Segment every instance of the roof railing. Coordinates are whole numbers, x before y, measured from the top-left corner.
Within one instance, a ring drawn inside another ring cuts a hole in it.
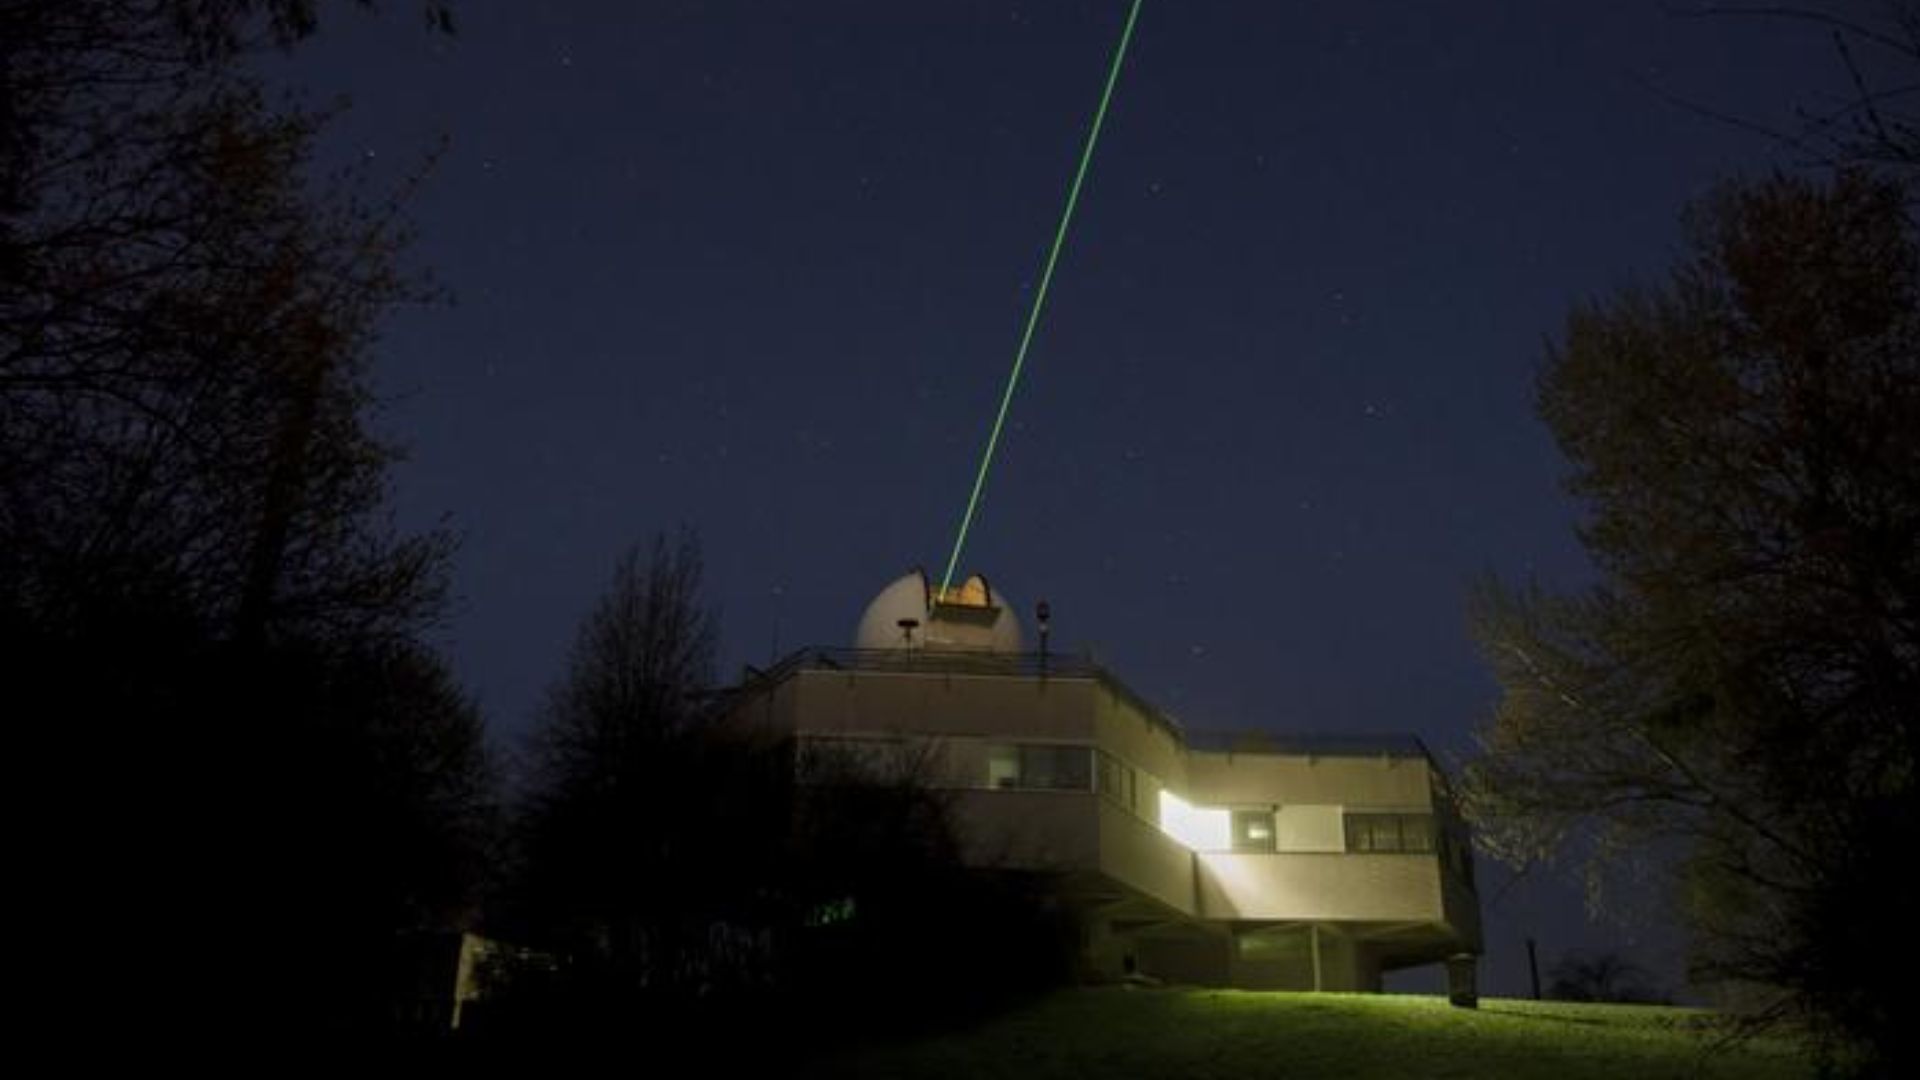
[[[1380,757],[1394,759],[1423,759],[1439,768],[1437,760],[1418,736],[1402,733],[1299,733],[1252,729],[1191,731],[1126,685],[1124,681],[1083,653],[1015,653],[936,648],[882,649],[837,648],[814,646],[796,650],[765,670],[748,667],[737,692],[750,693],[758,687],[776,685],[797,671],[842,671],[872,673],[960,675],[1032,679],[1041,678],[1092,679],[1121,697],[1146,717],[1162,725],[1191,750],[1216,753],[1292,755],[1316,757]]]

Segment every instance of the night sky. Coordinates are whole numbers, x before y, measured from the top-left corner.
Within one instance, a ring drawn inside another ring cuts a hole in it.
[[[1679,17],[1657,3],[1260,4],[1147,1],[964,561],[1021,608],[1052,602],[1056,646],[1086,649],[1191,728],[1417,732],[1446,760],[1465,753],[1495,694],[1465,632],[1464,592],[1478,573],[1571,586],[1588,578],[1556,449],[1530,409],[1533,375],[1571,304],[1662,273],[1681,246],[1680,207],[1724,177],[1796,164],[1781,144],[1674,104],[1673,97],[1781,127],[1844,96],[1845,74],[1820,28],[1802,22]],[[462,537],[443,646],[504,741],[524,730],[621,549],[685,522],[702,534],[728,674],[803,644],[845,645],[869,596],[911,566],[943,567],[1127,3],[459,3],[454,38],[425,33],[415,3],[389,0],[378,15],[340,9],[275,73],[317,105],[348,96],[317,165],[360,161],[383,192],[446,144],[410,211],[419,234],[411,256],[453,299],[391,317],[376,355],[385,430],[411,450],[394,477],[398,522],[412,528],[445,521]],[[1575,887],[1482,869],[1489,943],[1484,990],[1524,993],[1524,936],[1539,936],[1544,961],[1573,946],[1636,943],[1639,958],[1670,975],[1657,930],[1585,923]]]

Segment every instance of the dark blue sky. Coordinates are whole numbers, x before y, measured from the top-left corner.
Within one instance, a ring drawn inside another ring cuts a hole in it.
[[[1415,731],[1448,758],[1466,752],[1495,695],[1464,630],[1465,586],[1482,571],[1571,585],[1586,575],[1556,450],[1529,408],[1533,373],[1572,303],[1662,272],[1680,248],[1679,209],[1722,177],[1793,163],[1777,144],[1669,103],[1668,94],[1783,127],[1842,96],[1845,75],[1821,31],[1803,23],[1677,17],[1656,4],[1147,2],[964,562],[1020,604],[1052,602],[1056,644],[1086,648],[1191,727]],[[414,256],[456,300],[392,317],[377,353],[387,429],[411,449],[395,480],[401,523],[450,522],[462,538],[445,647],[498,734],[523,731],[621,548],[684,522],[702,532],[729,672],[800,644],[845,644],[870,594],[914,564],[943,564],[1127,3],[460,3],[457,37],[426,35],[414,4],[391,0],[381,15],[341,11],[280,70],[315,101],[349,95],[322,164],[361,159],[390,186],[444,137],[448,148],[412,204]],[[1539,934],[1544,952],[1637,939],[1641,930],[1585,926],[1570,887],[1527,881],[1489,910],[1488,985],[1499,994],[1524,990],[1522,937]]]

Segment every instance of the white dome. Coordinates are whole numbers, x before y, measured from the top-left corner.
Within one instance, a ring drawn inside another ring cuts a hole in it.
[[[936,588],[918,568],[888,584],[868,605],[859,622],[854,646],[861,649],[888,649],[977,650],[1014,653],[1021,651],[1022,634],[1012,606],[989,586],[985,578],[976,574],[949,591],[946,602],[934,603]],[[902,620],[911,620],[911,626],[902,626]]]

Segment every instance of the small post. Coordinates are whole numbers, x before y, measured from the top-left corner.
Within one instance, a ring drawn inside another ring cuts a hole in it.
[[[1476,1009],[1478,1004],[1477,979],[1477,957],[1470,953],[1460,953],[1449,957],[1446,961],[1449,987],[1449,1001],[1455,1007]]]
[[[1526,942],[1531,982],[1532,998],[1537,1001],[1542,998],[1535,939],[1528,936]]]
[[[1036,622],[1039,633],[1040,670],[1043,675],[1047,673],[1049,652],[1050,617],[1051,613],[1050,604],[1043,598],[1036,606]]]

